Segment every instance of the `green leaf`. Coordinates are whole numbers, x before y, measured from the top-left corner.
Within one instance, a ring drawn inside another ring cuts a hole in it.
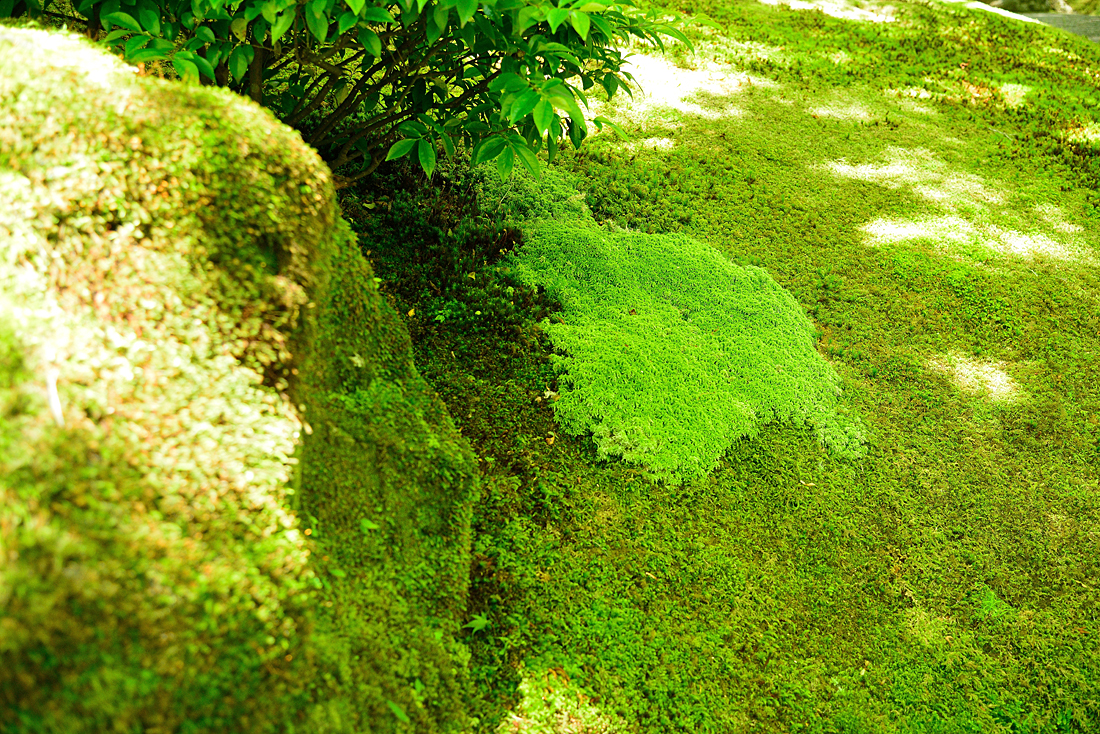
[[[365,534],[369,533],[370,531],[379,530],[381,526],[365,518],[360,520],[360,527],[361,531]]]
[[[216,41],[216,37],[212,29],[206,26],[199,26],[195,31],[194,36],[206,43],[212,43]]]
[[[328,20],[323,14],[319,17],[312,12],[306,12],[305,17],[307,26],[312,34],[320,44],[326,41],[328,33]]]
[[[472,19],[478,8],[478,0],[457,0],[457,9],[460,26],[463,27]]]
[[[130,62],[135,64],[155,60],[162,60],[167,58],[168,50],[161,48],[146,48],[138,51],[128,58]]]
[[[414,138],[419,139],[423,137],[427,134],[427,127],[419,122],[415,121],[406,121],[397,126],[397,131],[406,138]]]
[[[153,39],[146,35],[138,35],[132,37],[125,43],[124,50],[124,55],[128,60],[135,53],[149,43]]]
[[[668,25],[663,25],[660,30],[660,33],[667,35],[679,41],[687,46],[690,50],[694,50],[694,47],[689,38],[680,31]]]
[[[327,7],[327,0],[312,0],[307,5],[307,14],[311,14],[319,18],[323,18],[327,17],[326,11]]]
[[[534,122],[539,133],[539,137],[545,137],[555,113],[553,105],[547,100],[543,99],[534,108],[532,113]]]
[[[160,14],[152,8],[146,7],[141,7],[138,11],[138,18],[143,28],[150,33],[156,35],[160,35]]]
[[[609,101],[613,97],[620,85],[620,80],[613,74],[606,74],[601,80],[601,84],[607,93]]]
[[[213,66],[208,59],[202,57],[196,54],[192,60],[201,74],[211,81],[216,81],[215,72]]]
[[[454,144],[449,134],[442,134],[440,138],[443,144],[444,150],[448,158],[453,157],[455,150]]]
[[[386,702],[389,707],[399,721],[403,723],[409,723],[410,719],[403,709],[403,708],[391,700],[387,699]]]
[[[232,48],[228,42],[221,42],[212,45],[207,48],[204,55],[205,59],[209,62],[212,67],[217,67],[223,60],[227,60]],[[200,65],[200,72],[203,70]]]
[[[285,11],[278,16],[271,28],[271,37],[273,42],[279,40],[293,25],[295,18],[295,9],[292,8]]]
[[[382,49],[380,39],[375,32],[366,28],[359,30],[358,39],[361,45],[376,59],[380,58]]]
[[[387,11],[382,8],[376,7],[367,7],[361,16],[365,21],[386,24],[393,24],[393,18]]]
[[[437,5],[428,17],[427,30],[427,38],[430,44],[433,44],[445,33],[449,23],[449,9],[441,5]]]
[[[472,153],[472,163],[475,165],[497,158],[506,145],[506,140],[498,136],[495,136],[484,139],[475,146]]]
[[[122,12],[114,12],[102,17],[101,20],[107,22],[126,28],[134,32],[141,32],[142,30],[137,21],[129,14]]]
[[[178,74],[185,84],[199,84],[199,73],[196,64],[190,61],[180,58],[178,53],[172,60],[173,66]]]
[[[491,622],[484,613],[480,613],[474,615],[469,623],[463,626],[463,629],[470,629],[475,632],[479,632],[491,626]]]
[[[514,101],[509,109],[509,123],[513,125],[532,112],[542,99],[540,93],[534,89],[529,89],[521,95]]]
[[[579,124],[576,119],[571,118],[568,132],[569,138],[575,149],[579,149],[584,139],[587,135],[587,128],[582,117]]]
[[[571,24],[575,30],[582,39],[587,40],[590,24],[589,16],[585,13],[574,10],[569,13]]]
[[[345,12],[340,17],[338,23],[338,33],[342,35],[344,33],[358,22],[358,19],[356,14],[352,12]]]
[[[132,33],[125,29],[117,29],[110,32],[103,40],[104,42],[109,44]]]
[[[385,160],[392,160],[404,157],[414,149],[419,141],[418,139],[403,139],[395,143],[389,150]]]
[[[269,25],[266,20],[261,17],[255,20],[252,25],[252,38],[254,42],[263,43],[265,40],[269,29]]]
[[[598,13],[606,10],[608,6],[602,3],[592,2],[588,2],[575,9],[578,11],[584,13]]]
[[[564,108],[576,127],[586,132],[586,124],[581,110],[570,92],[569,88],[564,85],[561,85],[551,90],[551,96],[558,101],[560,107]]]
[[[589,18],[592,24],[594,24],[603,35],[604,39],[608,41],[614,38],[615,34],[610,24],[604,18],[599,15],[590,15]]]
[[[562,8],[551,8],[547,13],[547,20],[550,26],[551,33],[556,33],[558,28],[569,18],[570,12],[568,9]]]
[[[248,21],[243,18],[237,18],[231,22],[230,27],[231,32],[239,41],[244,42],[246,38],[248,26]]]
[[[444,134],[443,126],[429,116],[424,114],[417,114],[417,121],[410,124],[417,125],[418,123],[423,131],[421,135],[425,134],[429,128],[433,130],[438,134]]]
[[[492,80],[488,85],[490,90],[496,92],[515,92],[530,86],[528,82],[522,77],[514,73],[504,73]]]
[[[357,17],[361,12],[365,3],[365,0],[345,0],[346,4]]]
[[[502,180],[508,180],[511,175],[514,163],[514,155],[513,148],[510,146],[505,148],[499,158],[497,158],[497,165],[498,173]]]
[[[246,74],[254,56],[254,52],[251,46],[238,46],[231,54],[228,64],[230,72],[235,81],[241,80]]]
[[[513,25],[513,35],[522,36],[525,31],[531,26],[545,19],[545,14],[541,8],[528,6],[520,10]]]
[[[604,125],[608,126],[611,129],[621,138],[625,140],[629,139],[629,135],[617,124],[605,117],[601,116],[596,116],[593,121],[597,125],[597,130],[602,131]]]
[[[273,0],[269,0],[261,5],[261,15],[269,24],[273,24],[275,21],[277,10],[275,2]]]
[[[541,172],[537,156],[527,147],[523,145],[512,148],[518,156],[523,165],[534,178],[539,179]]]
[[[418,143],[418,148],[417,153],[420,164],[426,175],[430,179],[437,162],[437,156],[434,145],[431,141],[422,138]]]

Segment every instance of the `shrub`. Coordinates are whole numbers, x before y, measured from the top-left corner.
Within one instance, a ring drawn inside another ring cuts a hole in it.
[[[227,87],[273,109],[284,122],[298,128],[334,170],[365,159],[356,179],[372,172],[384,159],[413,155],[429,176],[436,163],[438,145],[451,155],[457,144],[466,147],[477,142],[476,160],[495,160],[506,178],[516,161],[534,173],[537,169],[536,153],[545,143],[552,157],[564,136],[578,146],[588,133],[580,104],[587,104],[584,92],[599,84],[610,96],[634,79],[621,69],[624,59],[618,46],[633,36],[660,46],[662,34],[687,42],[675,21],[633,8],[628,0],[616,3],[588,0],[554,4],[530,0],[127,0],[0,0],[0,18],[28,14],[66,23],[111,46],[132,64],[162,64],[186,81]]]

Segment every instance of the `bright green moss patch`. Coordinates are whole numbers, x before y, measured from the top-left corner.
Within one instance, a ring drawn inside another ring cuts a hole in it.
[[[814,349],[814,329],[795,300],[760,268],[737,266],[709,246],[685,236],[614,232],[590,226],[542,220],[526,228],[527,242],[515,260],[521,280],[544,286],[563,306],[563,315],[545,326],[553,342],[564,354],[556,357],[561,392],[554,405],[559,424],[571,435],[593,434],[601,457],[615,456],[644,465],[658,478],[675,481],[706,475],[736,439],[754,435],[761,424],[779,420],[810,421],[824,444],[844,456],[862,455],[862,436],[857,424],[838,413],[839,377]]]

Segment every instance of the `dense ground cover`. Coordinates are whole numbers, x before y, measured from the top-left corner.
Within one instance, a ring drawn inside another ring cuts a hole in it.
[[[442,172],[427,192],[411,174],[391,168],[345,198],[345,210],[413,336],[418,363],[478,452],[487,481],[477,513],[469,632],[483,731],[552,722],[575,731],[1082,732],[1100,728],[1100,485],[1100,296],[1096,98],[1100,52],[1081,38],[956,6],[901,4],[888,13],[892,22],[871,22],[879,6],[865,2],[855,19],[750,3],[700,2],[677,9],[708,12],[725,30],[696,32],[697,54],[638,61],[650,95],[613,108],[634,140],[601,134],[557,161],[545,198],[566,203],[572,175],[596,218],[640,231],[689,234],[740,264],[763,267],[796,298],[818,327],[818,348],[842,376],[846,404],[868,427],[869,454],[856,462],[825,453],[808,425],[774,425],[734,446],[709,478],[676,486],[653,484],[628,463],[598,461],[594,442],[560,434],[551,407],[558,386],[539,321],[559,308],[545,294],[508,280],[501,255],[524,240],[508,191],[461,167]]]

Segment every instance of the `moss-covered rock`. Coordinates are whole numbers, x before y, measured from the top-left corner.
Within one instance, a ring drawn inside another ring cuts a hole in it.
[[[229,93],[139,77],[115,59],[72,36],[35,29],[0,29],[0,732],[204,731],[445,731],[463,728],[463,649],[452,640],[464,612],[471,508],[477,467],[443,408],[412,366],[407,334],[383,300],[334,202],[330,174],[298,135],[260,108]]]

